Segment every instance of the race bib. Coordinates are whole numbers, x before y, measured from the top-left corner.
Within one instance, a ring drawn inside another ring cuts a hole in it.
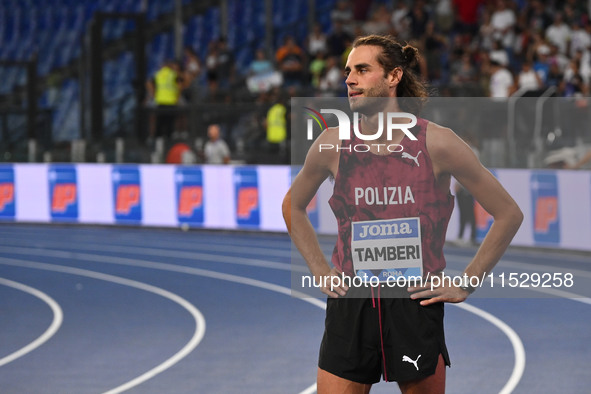
[[[422,277],[423,269],[423,263],[421,245],[420,217],[396,219],[352,222],[351,249],[353,265],[356,275],[368,280],[372,277],[377,276],[380,282],[385,282],[390,277],[398,278],[402,276],[408,279]]]

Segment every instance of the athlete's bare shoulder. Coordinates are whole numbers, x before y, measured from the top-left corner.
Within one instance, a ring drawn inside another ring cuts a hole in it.
[[[480,166],[480,163],[469,146],[451,129],[429,121],[427,128],[426,139],[427,148],[433,164],[433,170],[436,176],[443,174],[452,174],[452,175],[466,166]]]
[[[307,170],[318,171],[322,172],[327,171],[330,175],[335,176],[338,168],[339,152],[340,143],[339,136],[339,132],[337,127],[330,127],[324,130],[320,136],[314,141],[308,152],[304,168]]]

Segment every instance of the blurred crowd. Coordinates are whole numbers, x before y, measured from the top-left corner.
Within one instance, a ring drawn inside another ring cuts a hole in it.
[[[343,73],[343,67],[355,36],[367,34],[390,34],[417,47],[423,56],[414,71],[429,83],[435,96],[507,97],[519,91],[540,94],[552,86],[557,97],[589,96],[591,71],[591,22],[589,18],[590,1],[582,0],[398,0],[389,1],[339,0],[330,14],[331,26],[314,25],[306,39],[300,42],[292,35],[281,37],[282,44],[272,50],[254,49],[253,58],[247,69],[237,69],[234,54],[223,37],[210,42],[205,59],[200,59],[193,48],[186,48],[182,61],[166,63],[163,67],[172,69],[175,73],[167,76],[174,79],[176,100],[158,100],[158,74],[148,83],[149,99],[159,106],[166,106],[197,103],[221,103],[253,102],[266,105],[266,109],[254,122],[260,131],[258,138],[273,147],[272,152],[282,151],[281,144],[289,138],[289,121],[282,122],[285,132],[269,136],[275,116],[289,116],[289,108],[268,115],[277,103],[285,107],[290,96],[344,96],[346,92]],[[250,139],[222,127],[222,137],[226,139],[232,150],[243,149]],[[172,121],[165,118],[156,127],[152,134],[170,136],[171,129],[161,124]]]

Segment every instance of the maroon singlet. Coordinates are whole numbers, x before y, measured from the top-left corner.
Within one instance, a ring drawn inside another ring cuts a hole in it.
[[[426,146],[426,136],[427,120],[418,118],[416,126],[412,130],[418,141],[413,141],[406,137],[402,140],[403,151],[391,153],[387,155],[379,155],[368,152],[349,152],[348,148],[360,144],[370,145],[373,141],[363,141],[352,133],[352,139],[341,141],[341,147],[338,171],[335,179],[334,190],[329,202],[338,223],[338,239],[332,255],[332,262],[336,268],[349,275],[354,275],[351,251],[351,232],[352,222],[375,220],[420,217],[423,274],[442,271],[446,265],[442,250],[448,223],[454,206],[453,196],[437,187],[431,161]],[[372,188],[374,192],[372,198],[361,198],[355,195],[355,188]],[[397,196],[385,191],[396,189]],[[413,196],[409,196],[408,186]]]

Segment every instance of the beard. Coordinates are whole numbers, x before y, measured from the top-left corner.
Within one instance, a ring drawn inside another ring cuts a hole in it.
[[[364,97],[349,97],[349,103],[351,111],[360,113],[367,116],[370,116],[379,112],[383,111],[387,103],[389,95],[389,89],[385,79],[374,86],[370,88],[360,90]]]

